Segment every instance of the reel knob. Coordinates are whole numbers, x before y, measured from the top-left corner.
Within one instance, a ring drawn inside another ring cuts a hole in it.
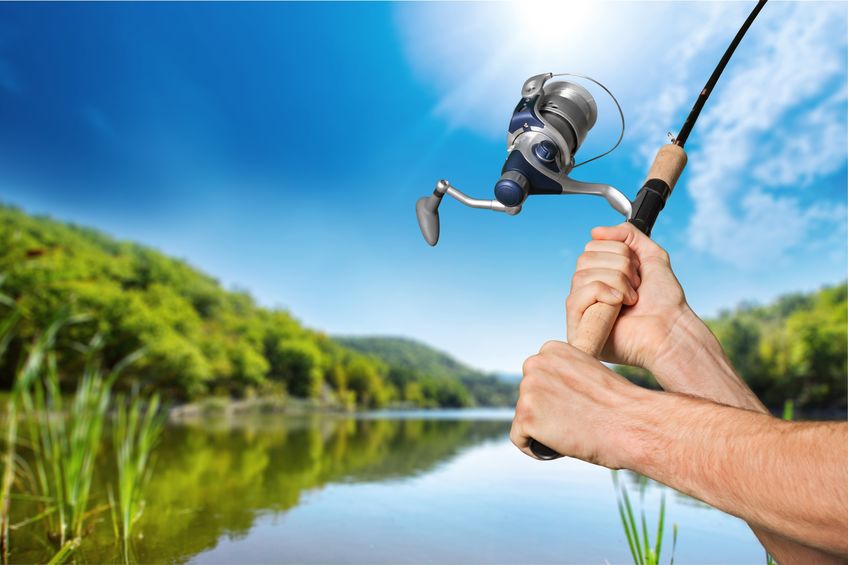
[[[558,148],[554,143],[548,140],[544,140],[534,146],[533,150],[536,157],[543,162],[548,163],[553,163],[558,153]]]
[[[522,204],[529,192],[529,182],[523,174],[515,170],[510,170],[503,173],[498,181],[496,182],[494,190],[496,199],[505,206],[510,207],[514,207]]]

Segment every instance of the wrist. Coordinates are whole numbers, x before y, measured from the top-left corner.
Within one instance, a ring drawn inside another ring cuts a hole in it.
[[[684,310],[670,322],[666,339],[662,351],[654,358],[654,362],[648,369],[665,391],[691,395],[731,406],[765,412],[767,411],[736,372],[718,340],[706,325],[688,306],[684,305]]]
[[[667,322],[664,331],[665,336],[655,354],[644,367],[653,374],[666,391],[676,389],[666,387],[664,381],[671,385],[690,373],[693,368],[693,360],[704,355],[709,350],[721,350],[720,344],[704,323],[685,303],[676,314],[666,317]]]
[[[619,462],[619,467],[645,474],[656,458],[655,454],[659,449],[662,423],[662,418],[658,417],[662,412],[666,394],[662,392],[645,389],[640,389],[642,393],[638,399],[619,410],[617,414],[621,419],[617,444],[615,448],[620,455]]]

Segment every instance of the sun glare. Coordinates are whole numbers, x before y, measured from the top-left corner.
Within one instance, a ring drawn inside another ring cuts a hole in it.
[[[598,7],[590,2],[541,1],[537,2],[511,2],[507,11],[510,21],[518,24],[518,33],[524,43],[532,46],[534,51],[541,52],[553,50],[570,50],[579,49],[586,38],[592,35],[593,24],[598,12]]]

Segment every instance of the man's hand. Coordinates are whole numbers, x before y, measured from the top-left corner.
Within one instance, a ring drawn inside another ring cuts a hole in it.
[[[604,361],[641,367],[650,371],[664,390],[688,394],[734,406],[766,412],[764,407],[734,371],[716,338],[687,304],[683,291],[672,270],[668,253],[628,222],[616,226],[594,228],[592,238],[578,260],[570,294],[566,301],[568,334],[574,336],[584,312],[597,301],[614,305],[623,304],[621,313],[601,354]]]
[[[668,347],[672,338],[672,330],[681,318],[690,315],[683,291],[672,270],[668,254],[654,242],[628,222],[612,227],[598,227],[592,230],[592,239],[578,259],[567,304],[567,317],[568,335],[573,336],[586,309],[596,302],[624,306],[601,355],[603,361],[642,367],[651,370],[657,359]]]
[[[629,414],[632,408],[642,406],[646,397],[657,393],[637,387],[590,356],[564,342],[550,341],[543,345],[538,354],[526,359],[523,368],[524,376],[520,384],[520,393],[510,435],[512,442],[527,454],[532,456],[528,446],[531,437],[560,453],[611,468],[629,468],[631,462],[628,456],[634,446],[629,433],[635,420]]]

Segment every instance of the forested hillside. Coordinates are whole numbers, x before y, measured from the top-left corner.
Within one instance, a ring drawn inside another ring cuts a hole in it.
[[[98,354],[108,368],[140,349],[144,355],[124,372],[119,386],[128,387],[134,383],[180,400],[214,394],[238,397],[281,392],[347,406],[378,407],[397,402],[420,406],[462,406],[487,403],[501,397],[487,392],[485,381],[474,381],[470,388],[452,375],[422,367],[411,370],[408,365],[397,366],[344,346],[324,334],[305,327],[287,311],[260,308],[248,294],[224,290],[217,281],[185,263],[138,244],[118,241],[95,230],[30,215],[13,208],[0,206],[0,291],[13,300],[1,308],[0,316],[7,318],[20,315],[13,338],[0,363],[0,386],[8,388],[23,349],[64,309],[85,317],[62,331],[57,352],[58,367],[66,384],[78,378],[82,361],[81,344],[88,344],[99,335]]]
[[[798,408],[810,410],[845,410],[848,403],[848,282],[809,293],[797,293],[781,297],[769,305],[745,304],[706,321],[718,338],[739,373],[768,407],[777,408],[787,400],[792,400]],[[618,370],[632,379],[649,386],[656,386],[645,372],[621,366]]]
[[[449,383],[460,383],[481,405],[496,406],[514,404],[517,394],[517,383],[504,382],[496,377],[468,367],[450,356],[427,345],[407,338],[395,337],[336,337],[335,339],[347,347],[362,353],[375,356],[389,365],[389,380],[402,391],[408,386],[419,387],[437,387],[439,382],[446,383],[441,389],[447,392],[462,395],[459,387],[454,392]]]
[[[421,407],[513,404],[516,385],[476,371],[423,344],[401,338],[333,338],[304,326],[288,312],[259,307],[247,293],[224,290],[217,281],[185,263],[138,244],[118,241],[95,230],[28,215],[16,209],[0,206],[0,291],[13,301],[0,307],[0,319],[19,315],[13,339],[0,360],[0,386],[7,389],[24,348],[64,309],[84,316],[61,333],[56,362],[66,383],[76,380],[83,362],[80,346],[99,336],[98,354],[108,368],[139,349],[145,353],[123,375],[119,386],[141,385],[181,401],[212,394],[238,397],[285,392],[293,396],[317,399],[346,406],[380,407],[394,402]],[[848,282],[813,293],[788,295],[767,306],[744,305],[708,321],[741,374],[767,405],[774,407],[792,399],[801,408],[846,409],[848,371]],[[632,378],[648,384],[651,378],[630,368],[619,369]]]

